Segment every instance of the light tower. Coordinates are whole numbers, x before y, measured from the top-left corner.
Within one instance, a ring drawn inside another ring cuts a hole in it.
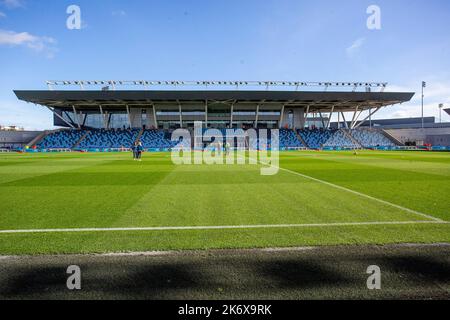
[[[421,118],[422,130],[424,127],[424,88],[426,88],[426,82],[424,81],[422,81],[422,88],[421,105]]]

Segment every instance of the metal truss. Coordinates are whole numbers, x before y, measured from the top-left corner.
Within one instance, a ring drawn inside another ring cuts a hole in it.
[[[233,87],[237,90],[244,87],[259,86],[265,87],[268,90],[273,87],[294,87],[296,91],[301,87],[322,87],[325,92],[330,88],[334,87],[339,88],[351,88],[353,92],[360,88],[365,88],[365,90],[370,92],[372,88],[379,88],[382,93],[388,84],[385,82],[312,82],[286,81],[171,81],[127,80],[49,80],[45,82],[50,90],[54,90],[54,86],[79,86],[82,91],[87,87],[92,86],[104,86],[101,90],[116,90],[118,86],[140,86],[147,90],[152,87],[171,86],[169,87],[189,86],[193,87],[200,86],[205,88],[212,87]]]

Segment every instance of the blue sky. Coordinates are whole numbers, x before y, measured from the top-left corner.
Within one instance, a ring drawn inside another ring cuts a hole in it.
[[[177,1],[127,0],[71,0],[0,0],[0,124],[23,126],[28,129],[52,128],[51,114],[42,107],[17,101],[12,89],[46,89],[45,80],[109,79],[184,80],[275,80],[308,81],[385,81],[390,83],[389,91],[417,91],[414,101],[403,105],[389,108],[378,114],[377,118],[420,116],[420,86],[422,80],[427,80],[425,114],[438,116],[438,104],[443,103],[450,108],[450,37],[449,32],[450,4],[448,0],[413,1],[395,0],[329,0],[263,0],[181,0]],[[81,7],[82,30],[70,30],[66,28],[67,7],[73,4]],[[381,8],[381,30],[369,30],[366,25],[368,6],[375,4]],[[443,121],[450,121],[450,117],[444,114]]]

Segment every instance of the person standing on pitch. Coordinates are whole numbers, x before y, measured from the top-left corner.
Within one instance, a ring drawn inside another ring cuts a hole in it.
[[[137,160],[137,142],[135,142],[132,146],[131,151],[132,149],[133,155],[133,160]]]
[[[140,140],[137,145],[137,160],[140,161],[141,161],[142,154],[143,148],[142,143]]]
[[[227,156],[229,155],[230,151],[230,143],[227,141],[225,145],[225,152]]]
[[[222,147],[223,149],[222,143],[219,139],[217,143],[217,148],[218,156],[221,156],[222,154]]]

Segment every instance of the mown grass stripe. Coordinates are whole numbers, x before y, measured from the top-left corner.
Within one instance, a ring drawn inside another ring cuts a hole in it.
[[[364,197],[368,199],[373,200],[386,205],[417,215],[424,217],[437,222],[446,222],[443,220],[438,218],[418,211],[401,206],[369,195],[360,192],[338,185],[334,184],[330,182],[315,178],[298,172],[277,166],[275,166],[263,161],[257,160],[261,164],[273,167],[286,172],[297,175],[310,180],[330,186],[359,196]]]
[[[53,233],[76,232],[97,232],[120,231],[163,231],[186,230],[212,230],[235,229],[250,229],[273,228],[291,228],[314,227],[364,226],[369,225],[399,225],[422,224],[450,224],[450,222],[440,221],[388,221],[386,222],[359,222],[337,223],[323,223],[301,224],[284,224],[262,225],[240,225],[218,226],[178,226],[156,227],[129,227],[107,228],[76,228],[54,229],[40,229],[18,230],[0,230],[0,234],[31,233]]]

